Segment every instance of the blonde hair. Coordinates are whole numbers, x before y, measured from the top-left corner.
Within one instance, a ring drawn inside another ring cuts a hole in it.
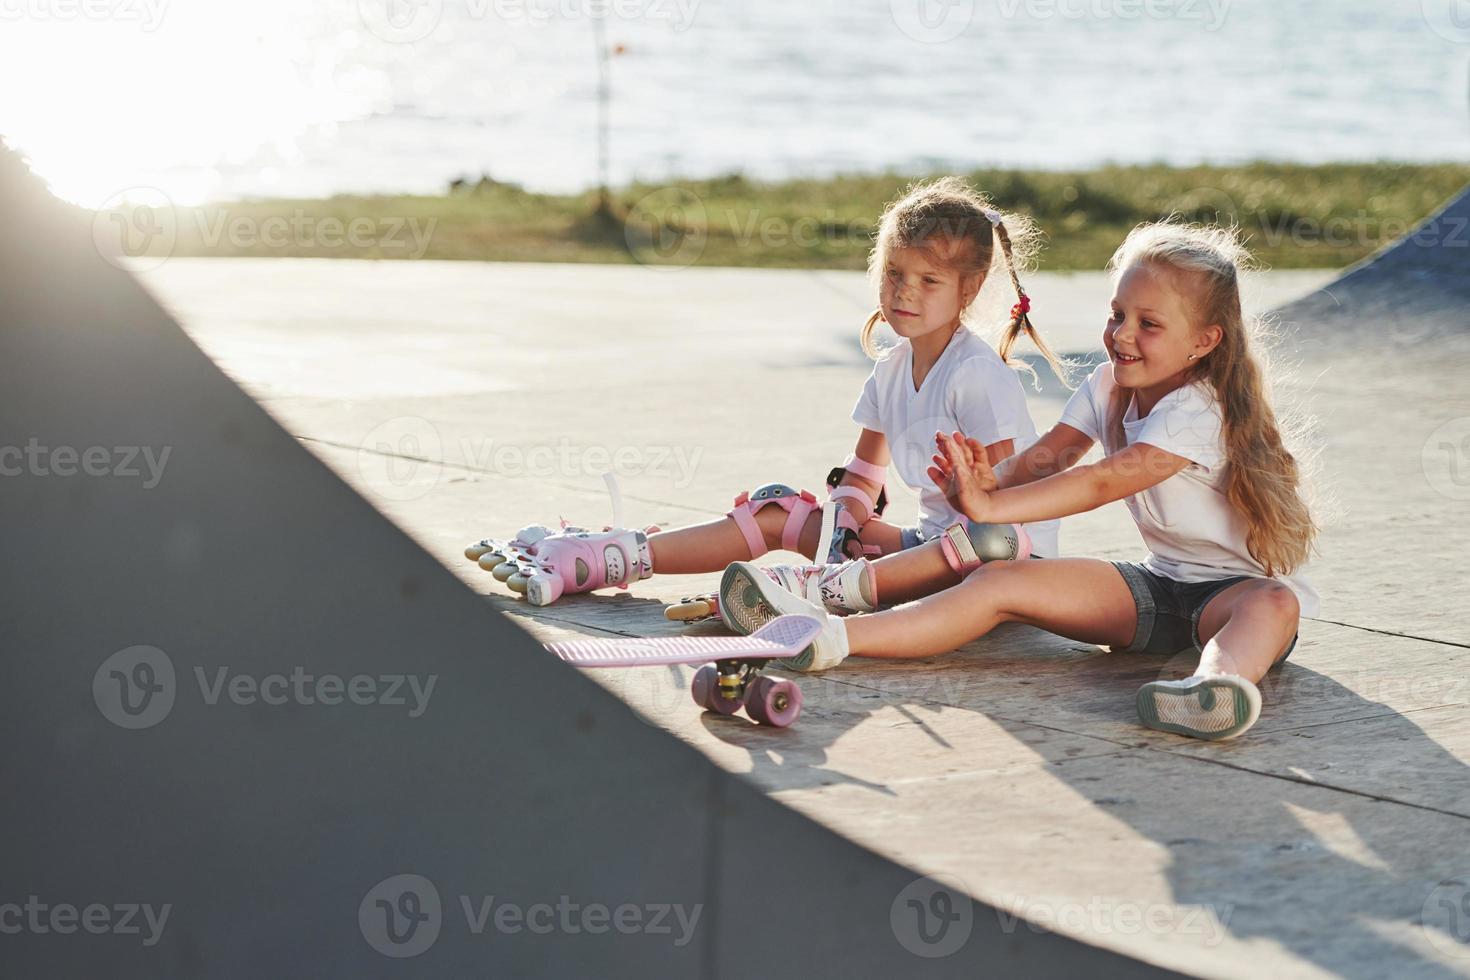
[[[1247,525],[1246,542],[1249,553],[1270,576],[1289,574],[1307,561],[1319,529],[1301,491],[1302,473],[1296,457],[1287,448],[1269,396],[1267,378],[1258,341],[1264,325],[1243,313],[1240,278],[1250,265],[1250,256],[1234,229],[1177,223],[1173,220],[1137,226],[1111,258],[1108,268],[1115,281],[1134,266],[1148,265],[1173,274],[1179,293],[1197,317],[1196,327],[1218,326],[1222,332],[1219,344],[1189,368],[1186,384],[1204,380],[1212,386],[1221,408],[1226,459],[1225,496]],[[1133,392],[1120,388],[1115,392],[1109,420],[1111,440],[1118,449],[1125,445],[1122,420]]]
[[[1031,371],[1029,366],[1011,359],[1010,353],[1023,333],[1028,336],[1064,383],[1068,383],[1068,369],[1036,332],[1026,311],[1029,302],[1018,273],[1031,268],[1042,237],[1034,222],[1024,216],[999,212],[987,197],[956,176],[911,185],[902,198],[885,208],[869,259],[868,276],[876,291],[881,290],[888,259],[895,250],[913,247],[927,251],[933,260],[961,276],[961,281],[983,275],[981,290],[961,313],[961,323],[968,327],[979,321],[998,322],[1000,310],[1010,306],[1009,322],[997,345],[999,355],[1010,365]],[[881,307],[870,316],[860,332],[863,351],[875,359],[884,353],[873,341],[873,334],[882,317]],[[993,274],[1003,265],[1006,279]],[[1007,297],[1006,280],[1013,291],[1013,299]]]

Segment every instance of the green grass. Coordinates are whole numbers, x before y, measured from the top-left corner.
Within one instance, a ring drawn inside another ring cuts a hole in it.
[[[439,196],[334,197],[329,199],[245,201],[177,211],[177,237],[168,244],[176,255],[263,256],[677,264],[836,269],[863,269],[875,224],[884,206],[915,177],[889,174],[759,183],[738,175],[666,186],[636,185],[614,190],[611,214],[599,214],[595,193],[563,196],[529,193],[512,184],[488,183]],[[1337,268],[1356,261],[1409,229],[1470,181],[1470,165],[1372,163],[1311,166],[1255,162],[1238,166],[1114,166],[1071,172],[983,170],[966,175],[1002,207],[1034,216],[1048,236],[1040,267],[1052,271],[1100,269],[1131,226],[1174,214],[1196,221],[1231,220],[1242,226],[1259,261],[1273,268]]]

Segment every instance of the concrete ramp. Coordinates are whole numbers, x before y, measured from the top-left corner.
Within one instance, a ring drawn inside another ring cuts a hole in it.
[[[0,848],[0,955],[10,976],[220,977],[521,976],[1149,976],[1159,971],[1003,916],[848,841],[776,802],[638,717],[620,700],[553,658],[347,487],[217,369],[131,277],[99,256],[89,219],[56,205],[15,158],[0,153],[0,504],[5,562],[0,622],[4,848]]]
[[[1307,346],[1343,331],[1379,333],[1398,345],[1411,345],[1442,337],[1463,338],[1470,330],[1470,187],[1417,227],[1413,232],[1353,267],[1328,286],[1279,311],[1281,319],[1291,325],[1292,336],[1301,338]]]

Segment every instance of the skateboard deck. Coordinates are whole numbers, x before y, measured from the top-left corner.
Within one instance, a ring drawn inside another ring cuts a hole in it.
[[[820,633],[821,625],[816,619],[798,615],[776,617],[750,636],[695,636],[574,640],[551,643],[548,648],[564,661],[583,668],[604,668],[678,664],[699,664],[727,660],[770,660],[797,656]]]
[[[820,622],[807,616],[789,615],[775,618],[749,636],[628,638],[563,641],[549,644],[547,648],[563,660],[583,669],[682,664],[704,664],[695,674],[691,684],[691,697],[703,709],[728,716],[743,708],[759,724],[785,728],[797,719],[803,702],[801,690],[794,682],[765,675],[762,671],[774,661],[799,655],[821,632]]]

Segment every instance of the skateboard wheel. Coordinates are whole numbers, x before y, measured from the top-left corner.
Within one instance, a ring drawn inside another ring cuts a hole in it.
[[[795,721],[800,713],[803,698],[800,687],[791,681],[764,676],[759,676],[748,686],[744,702],[747,714],[758,723],[780,728],[789,726]]]
[[[721,694],[719,687],[719,671],[714,665],[705,665],[696,671],[691,686],[691,694],[695,703],[706,710],[725,715],[731,715],[741,707],[741,701],[725,699]]]

